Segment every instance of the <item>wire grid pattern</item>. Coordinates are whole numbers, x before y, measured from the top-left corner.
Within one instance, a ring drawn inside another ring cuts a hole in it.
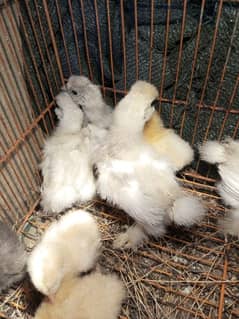
[[[99,57],[99,74],[97,75],[91,58],[87,16],[85,11],[87,3],[82,0],[77,2],[81,13],[81,28],[83,37],[79,39],[74,1],[67,0],[64,8],[61,1],[9,1],[3,0],[0,5],[0,11],[1,103],[1,218],[18,229],[27,238],[27,225],[34,216],[39,202],[41,179],[38,166],[41,159],[41,150],[44,140],[51,132],[55,124],[54,111],[54,97],[73,70],[71,55],[67,42],[66,33],[72,33],[80,74],[84,74],[97,83],[97,76],[102,88],[103,95],[112,97],[113,104],[130,89],[128,83],[125,4],[124,0],[119,0],[119,13],[121,24],[122,78],[123,87],[118,88],[116,81],[116,63],[113,52],[114,38],[112,31],[113,23],[110,0],[105,1],[105,21],[107,36],[109,70],[111,77],[111,83],[105,80],[107,71],[104,62],[105,52],[100,11],[100,2],[96,0],[92,1],[92,9],[94,13]],[[146,309],[154,311],[148,314],[148,318],[158,316],[162,311],[160,303],[168,304],[168,316],[175,309],[175,318],[238,318],[239,312],[235,300],[238,296],[238,255],[238,242],[231,240],[226,241],[217,229],[217,217],[223,214],[225,208],[213,202],[219,198],[215,193],[215,178],[210,175],[211,169],[205,165],[200,169],[201,162],[196,161],[194,168],[186,171],[179,178],[192,191],[206,197],[210,210],[207,220],[196,230],[187,231],[186,239],[172,231],[159,242],[150,242],[148,246],[134,254],[119,254],[120,264],[117,269],[136,293],[129,298],[132,302],[136,300],[149,305],[137,315],[136,304],[134,317],[147,318]],[[216,114],[223,113],[223,120],[216,136],[220,140],[224,135],[224,131],[229,125],[229,118],[234,118],[229,127],[230,136],[237,137],[239,124],[239,110],[233,106],[238,93],[239,75],[233,81],[226,106],[218,104],[221,97],[229,63],[237,40],[239,20],[239,12],[235,17],[225,60],[217,86],[214,100],[209,104],[205,104],[204,99],[212,66],[215,59],[214,53],[217,42],[220,20],[224,6],[228,3],[235,4],[239,1],[225,1],[219,0],[217,4],[214,17],[215,23],[205,75],[199,100],[195,104],[195,122],[190,142],[194,145],[202,120],[202,115],[205,110],[209,111],[209,115],[201,140],[206,140],[214,127]],[[168,0],[166,5],[165,24],[165,37],[159,91],[160,110],[169,109],[168,124],[172,127],[178,108],[181,108],[179,133],[183,136],[192,97],[192,84],[197,65],[197,60],[201,34],[204,27],[203,16],[207,1],[202,0],[192,61],[190,79],[186,96],[183,100],[177,98],[178,85],[182,64],[185,31],[187,19],[187,0],[182,1],[182,17],[180,21],[180,33],[174,84],[171,97],[165,96],[165,86],[167,70],[169,42],[173,1]],[[135,67],[135,80],[140,77],[139,16],[139,1],[132,2],[134,33],[133,46]],[[155,63],[153,56],[156,0],[151,0],[149,13],[150,19],[148,71],[148,80],[152,82]],[[110,208],[101,204],[104,209],[93,209],[104,217],[100,224],[109,223],[108,231],[110,234],[111,224],[119,221],[121,217]],[[66,7],[71,24],[69,28],[65,30],[63,12]],[[68,71],[66,76],[60,53],[59,42],[62,46]],[[54,10],[59,28],[56,32],[51,10]],[[129,305],[130,313],[124,312],[124,318],[132,317],[133,306]],[[200,276],[194,275],[193,265],[198,265]],[[130,268],[135,270],[132,281],[128,275]],[[137,294],[138,283],[146,290]],[[14,299],[9,301],[13,308],[18,306]],[[148,272],[149,276],[144,276],[143,272]],[[20,7],[24,4],[24,10]]]

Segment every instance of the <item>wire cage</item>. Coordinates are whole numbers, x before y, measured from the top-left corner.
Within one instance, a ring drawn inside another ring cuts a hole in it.
[[[54,99],[67,78],[72,74],[83,74],[101,86],[104,97],[114,106],[138,78],[153,82],[159,89],[160,113],[167,126],[172,127],[193,146],[208,139],[223,139],[226,135],[238,139],[239,115],[239,0],[225,0],[116,0],[32,0],[10,1],[4,0],[0,2],[1,112],[1,219],[16,229],[30,251],[36,241],[52,219],[39,208],[41,179],[39,164],[41,160],[41,151],[45,138],[51,134],[56,122],[54,111],[55,104]],[[170,228],[165,236],[158,240],[151,240],[135,252],[117,252],[112,249],[112,240],[126,220],[125,214],[97,199],[83,206],[97,217],[105,246],[99,263],[107,269],[119,273],[127,288],[128,296],[122,307],[121,318],[172,318],[234,319],[239,318],[239,243],[237,238],[225,237],[217,226],[219,221],[225,214],[225,208],[216,192],[215,183],[218,174],[213,168],[200,161],[196,156],[192,165],[179,174],[178,178],[188,190],[204,198],[208,209],[207,217],[198,225],[190,229],[180,229]],[[32,318],[38,299],[27,279],[0,296],[0,318]]]

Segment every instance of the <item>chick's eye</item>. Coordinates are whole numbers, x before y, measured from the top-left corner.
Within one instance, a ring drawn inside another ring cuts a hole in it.
[[[78,106],[81,110],[82,112],[83,110],[83,106],[80,104],[78,104]]]
[[[71,90],[72,94],[77,95],[77,91],[73,90],[72,91]]]
[[[151,107],[156,107],[158,104],[158,100],[156,99],[151,103]]]

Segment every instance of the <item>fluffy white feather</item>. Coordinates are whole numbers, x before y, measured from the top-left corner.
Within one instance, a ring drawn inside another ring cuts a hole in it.
[[[218,169],[221,179],[217,186],[219,193],[227,205],[229,205],[235,208],[239,208],[239,140],[226,139],[225,141],[221,142],[207,141],[200,149],[200,153],[203,159],[211,163],[218,163]]]
[[[199,147],[199,151],[201,156],[201,159],[208,162],[212,164],[216,164],[225,162],[226,160],[226,154],[224,145],[222,143],[215,141],[208,141]]]
[[[77,210],[68,213],[59,219],[61,220],[52,223],[46,231],[38,245],[33,250],[28,260],[28,271],[34,285],[39,291],[48,296],[51,296],[55,294],[61,282],[66,275],[73,275],[78,273],[87,271],[93,267],[99,254],[100,246],[100,235],[97,224],[93,217],[88,213],[82,210]]]
[[[181,188],[176,180],[173,169],[168,160],[160,157],[144,139],[143,134],[144,125],[150,118],[155,110],[150,105],[158,95],[156,88],[148,83],[143,81],[138,81],[132,87],[128,94],[119,102],[113,114],[113,122],[104,144],[97,152],[96,160],[96,164],[98,171],[97,190],[102,198],[118,206],[130,215],[138,224],[136,230],[129,229],[126,233],[116,240],[115,246],[121,246],[133,248],[143,240],[145,236],[144,232],[154,236],[159,236],[163,234],[165,230],[165,225],[169,219],[188,225],[192,224],[204,210],[200,203],[193,205],[199,210],[195,210],[192,215],[185,215],[181,218],[182,212],[179,208],[180,215],[176,216],[178,213],[176,200],[184,195]],[[188,195],[189,205],[193,202]],[[172,209],[175,214],[170,214]],[[138,235],[134,237],[135,232]],[[134,240],[137,236],[138,240]]]
[[[125,297],[125,290],[121,281],[114,275],[104,275],[98,272],[83,277],[67,278],[62,284],[56,295],[53,304],[43,300],[35,315],[34,319],[117,319],[120,311],[122,301]]]
[[[160,156],[163,156],[168,159],[171,163],[175,171],[179,171],[184,167],[192,162],[194,155],[193,150],[189,143],[185,141],[171,129],[165,128],[165,127],[159,114],[155,111],[153,115],[146,124],[144,130],[144,136],[146,140],[155,150]]]
[[[92,164],[90,158],[92,150],[92,129],[89,127],[82,129],[83,115],[82,111],[73,101],[68,93],[62,92],[55,98],[59,107],[56,112],[59,119],[59,123],[55,131],[51,137],[46,140],[43,152],[43,160],[41,164],[43,179],[41,205],[45,211],[57,213],[72,206],[76,202],[84,202],[93,198],[95,194],[95,183],[92,171]]]
[[[174,201],[174,203],[169,213],[171,221],[172,221],[176,224],[186,226],[192,226],[192,225],[197,223],[202,220],[205,214],[205,209],[200,199],[196,197],[190,196],[185,194],[184,196],[180,197]]]
[[[217,185],[217,189],[222,198],[226,204],[232,207],[229,214],[222,223],[223,231],[239,236],[239,140],[233,140],[229,138],[222,142],[209,141],[204,144],[200,149],[200,153],[203,159],[209,162],[218,164],[218,169],[221,179],[221,180]]]
[[[78,104],[82,109],[85,115],[86,123],[91,123],[99,127],[103,128],[107,128],[110,126],[112,119],[112,111],[111,107],[104,102],[101,92],[99,87],[91,82],[88,78],[84,76],[80,76],[72,75],[69,79],[66,85],[66,89],[71,96],[74,102]]]
[[[229,212],[228,216],[227,216],[222,220],[220,224],[222,228],[225,233],[228,233],[239,238],[239,209],[231,209]]]

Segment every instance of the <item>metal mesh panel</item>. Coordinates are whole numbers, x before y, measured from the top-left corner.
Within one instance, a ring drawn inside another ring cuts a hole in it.
[[[18,229],[25,239],[36,241],[38,237],[32,234],[32,229],[45,230],[44,222],[37,213],[40,194],[41,177],[38,166],[41,160],[41,150],[44,140],[52,131],[55,125],[54,98],[70,74],[83,74],[102,87],[103,95],[114,104],[125,94],[136,79],[143,79],[153,82],[159,89],[160,112],[167,126],[172,127],[194,146],[208,138],[221,139],[227,135],[238,139],[239,115],[239,1],[153,0],[149,1],[135,0],[125,1],[102,0],[54,0],[10,1],[2,0],[0,4],[0,53],[1,159],[1,207],[0,218]],[[113,234],[119,231],[122,215],[98,200],[86,207],[98,217],[107,249],[100,260],[111,270],[119,271],[127,285],[129,294],[122,311],[122,318],[238,318],[239,271],[238,267],[239,247],[238,241],[224,238],[217,226],[217,219],[223,216],[225,209],[215,191],[215,170],[196,159],[192,165],[178,177],[189,190],[206,199],[209,210],[207,217],[198,227],[182,232],[172,229],[161,241],[152,241],[136,253],[113,253],[110,244]],[[25,300],[26,291],[20,287],[20,295],[0,296],[0,318],[29,318],[28,307],[30,303]],[[8,305],[7,313],[2,305]]]

